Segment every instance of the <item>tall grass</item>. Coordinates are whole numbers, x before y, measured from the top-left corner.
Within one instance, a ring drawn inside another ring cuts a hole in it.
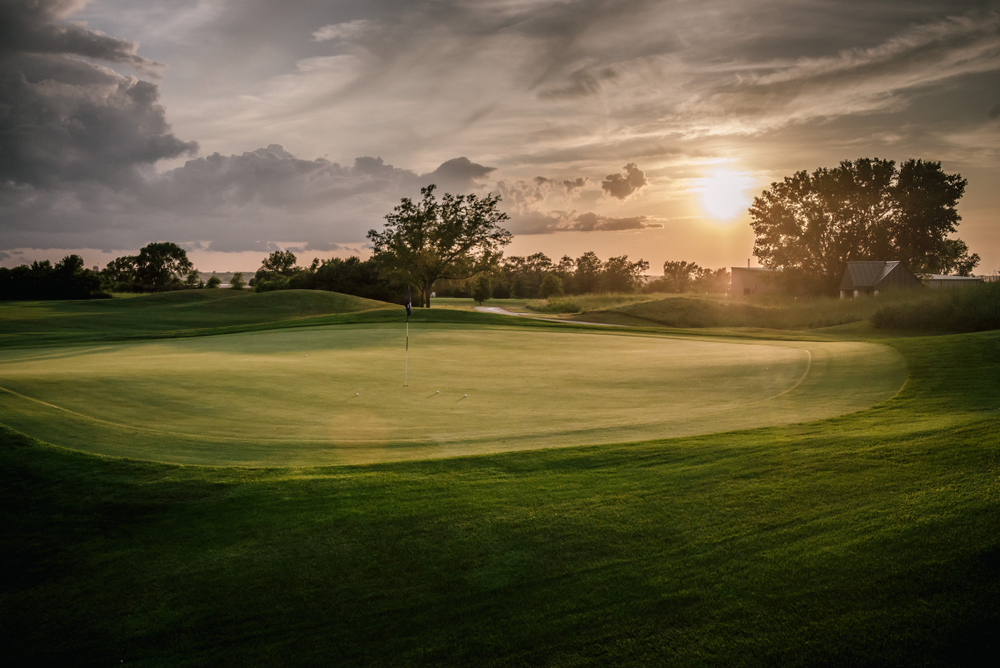
[[[875,312],[871,319],[875,327],[887,329],[900,329],[926,331],[968,332],[1000,329],[1000,283],[994,282],[961,289],[935,291],[916,301],[886,305]]]
[[[705,295],[673,295],[663,298],[621,305],[586,314],[587,318],[608,319],[623,316],[662,325],[681,328],[742,327],[773,329],[813,329],[853,323],[870,319],[877,310],[887,304],[908,304],[923,297],[922,293],[908,291],[883,294],[875,298],[843,299],[824,297],[797,297],[782,295],[762,295],[747,299]]]

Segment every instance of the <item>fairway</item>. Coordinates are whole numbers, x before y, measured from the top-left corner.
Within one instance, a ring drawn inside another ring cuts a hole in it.
[[[9,351],[0,367],[0,404],[6,424],[48,442],[101,454],[188,464],[294,466],[387,461],[692,435],[819,419],[864,409],[897,393],[906,377],[905,362],[891,348],[865,343],[747,342],[497,329],[431,329],[411,332],[408,387],[404,387],[404,339],[400,331],[372,328],[311,328],[82,348]]]

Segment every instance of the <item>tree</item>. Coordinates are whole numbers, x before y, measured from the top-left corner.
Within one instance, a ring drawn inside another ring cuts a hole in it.
[[[663,266],[664,275],[663,280],[666,290],[674,292],[686,292],[691,282],[699,276],[702,270],[700,266],[695,263],[690,263],[686,261],[666,261]]]
[[[162,290],[172,285],[181,285],[181,279],[186,277],[194,268],[183,249],[171,242],[155,242],[141,248],[134,261],[136,281],[141,290],[156,291]]]
[[[480,305],[492,297],[492,284],[489,276],[485,274],[481,274],[475,281],[473,285],[472,296]]]
[[[221,285],[221,281],[218,277],[213,275],[208,280],[206,284],[206,288],[211,289],[217,289]]]
[[[837,168],[797,172],[755,198],[749,210],[756,239],[753,253],[767,269],[780,270],[782,280],[813,292],[833,292],[850,260],[900,260],[916,274],[970,271],[979,261],[978,255],[970,255],[963,241],[946,237],[955,231],[961,218],[955,208],[968,182],[958,174],[944,174],[939,163],[909,160],[897,169],[894,162],[875,158],[841,162]]]
[[[245,283],[242,272],[235,272],[232,277],[230,281],[230,288],[236,290],[241,290],[245,287]]]
[[[547,299],[551,297],[558,297],[563,295],[563,286],[562,281],[558,275],[551,273],[545,276],[539,290],[539,296],[543,299]]]
[[[574,274],[574,281],[577,293],[583,294],[596,292],[600,286],[600,281],[604,268],[604,264],[593,251],[588,251],[576,259],[575,264],[576,270]]]
[[[403,198],[392,214],[385,215],[386,223],[382,231],[369,230],[368,235],[373,247],[373,257],[388,276],[416,286],[418,290],[418,302],[429,309],[431,287],[437,279],[463,279],[495,268],[502,257],[502,249],[512,241],[511,233],[499,225],[509,217],[498,209],[500,197],[491,195],[479,199],[475,194],[455,196],[446,193],[439,203],[434,195],[435,185],[430,185],[421,189],[422,201],[415,203],[408,198]]]
[[[601,278],[604,290],[610,292],[635,292],[642,283],[642,274],[649,269],[649,262],[641,259],[635,262],[629,262],[627,255],[610,258],[604,265],[604,270]]]
[[[278,250],[271,253],[262,263],[261,267],[256,271],[255,278],[259,281],[262,279],[272,279],[277,276],[283,276],[289,279],[301,270],[296,266],[297,258],[291,251],[282,251]]]

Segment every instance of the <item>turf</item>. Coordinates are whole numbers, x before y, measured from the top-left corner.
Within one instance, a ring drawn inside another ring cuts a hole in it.
[[[0,363],[0,409],[7,425],[48,442],[97,453],[167,462],[214,465],[312,465],[413,459],[696,434],[817,419],[864,409],[897,393],[906,377],[905,362],[891,347],[862,343],[711,341],[665,337],[469,328],[414,327],[410,337],[411,354],[405,353],[405,330],[325,327],[192,338],[151,343],[10,351]]]
[[[823,421],[676,439],[364,466],[291,469],[208,468],[157,464],[83,454],[0,428],[0,547],[6,562],[0,586],[0,645],[11,665],[450,665],[994,665],[1000,589],[1000,383],[1000,331],[980,334],[889,340],[905,359],[910,375],[900,394],[872,409]]]

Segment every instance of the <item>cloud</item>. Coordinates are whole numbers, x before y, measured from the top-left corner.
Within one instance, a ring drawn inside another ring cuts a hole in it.
[[[751,68],[734,64],[730,81],[713,87],[679,106],[676,119],[687,118],[686,134],[747,134],[772,130],[794,123],[878,112],[900,112],[931,87],[965,76],[1000,70],[1000,13],[956,16],[908,29],[874,47],[841,50],[836,56],[804,58],[761,65]]]
[[[345,246],[335,243],[320,241],[311,241],[306,244],[303,250],[306,251],[327,252],[343,250],[347,250]]]
[[[312,33],[313,40],[318,42],[329,41],[338,41],[347,42],[354,41],[365,36],[372,31],[375,26],[374,22],[370,20],[361,19],[335,24],[330,24],[326,25]]]
[[[593,232],[624,231],[663,228],[662,223],[647,216],[623,217],[610,217],[591,212],[584,213],[557,211],[544,212],[538,211],[529,211],[512,217],[509,228],[513,233],[521,235],[531,235],[550,234],[562,232]]]
[[[425,184],[435,183],[441,191],[457,194],[480,188],[484,185],[479,181],[496,170],[492,167],[487,167],[471,162],[467,157],[459,157],[444,162],[434,171],[420,177],[421,181]]]
[[[209,251],[222,252],[226,253],[233,252],[246,252],[251,251],[267,253],[282,250],[279,246],[273,242],[261,241],[256,241],[234,237],[218,240],[210,243],[207,249]]]
[[[61,0],[6,0],[0,7],[0,54],[50,54],[60,56],[73,55],[129,65],[147,76],[159,77],[159,70],[163,65],[136,55],[138,45],[133,42],[113,38],[99,31],[89,30],[82,24],[58,25],[54,22],[71,14],[86,5],[87,1]]]
[[[586,186],[588,181],[587,177],[577,177],[576,179],[570,180],[568,179],[563,181],[562,184],[567,194],[571,196]]]
[[[992,107],[988,113],[988,117],[991,119],[995,119],[1000,117],[1000,102],[998,104]]]
[[[636,163],[628,163],[623,169],[625,174],[608,174],[601,183],[601,187],[609,196],[621,200],[625,200],[647,184],[644,172],[637,167]]]
[[[536,96],[541,100],[569,100],[594,95],[600,92],[602,81],[611,81],[618,78],[619,74],[616,70],[610,67],[606,67],[594,72],[579,70],[571,74],[569,78],[569,83],[563,85],[553,86],[540,90]]]
[[[44,189],[61,189],[68,183],[95,181],[118,189],[136,183],[140,171],[158,161],[195,152],[197,143],[178,140],[170,131],[156,85],[80,59],[78,56],[128,64],[148,73],[155,64],[135,55],[136,44],[114,39],[80,25],[66,27],[51,23],[80,4],[50,0],[40,2],[14,1],[0,5],[0,129],[0,181]]]

